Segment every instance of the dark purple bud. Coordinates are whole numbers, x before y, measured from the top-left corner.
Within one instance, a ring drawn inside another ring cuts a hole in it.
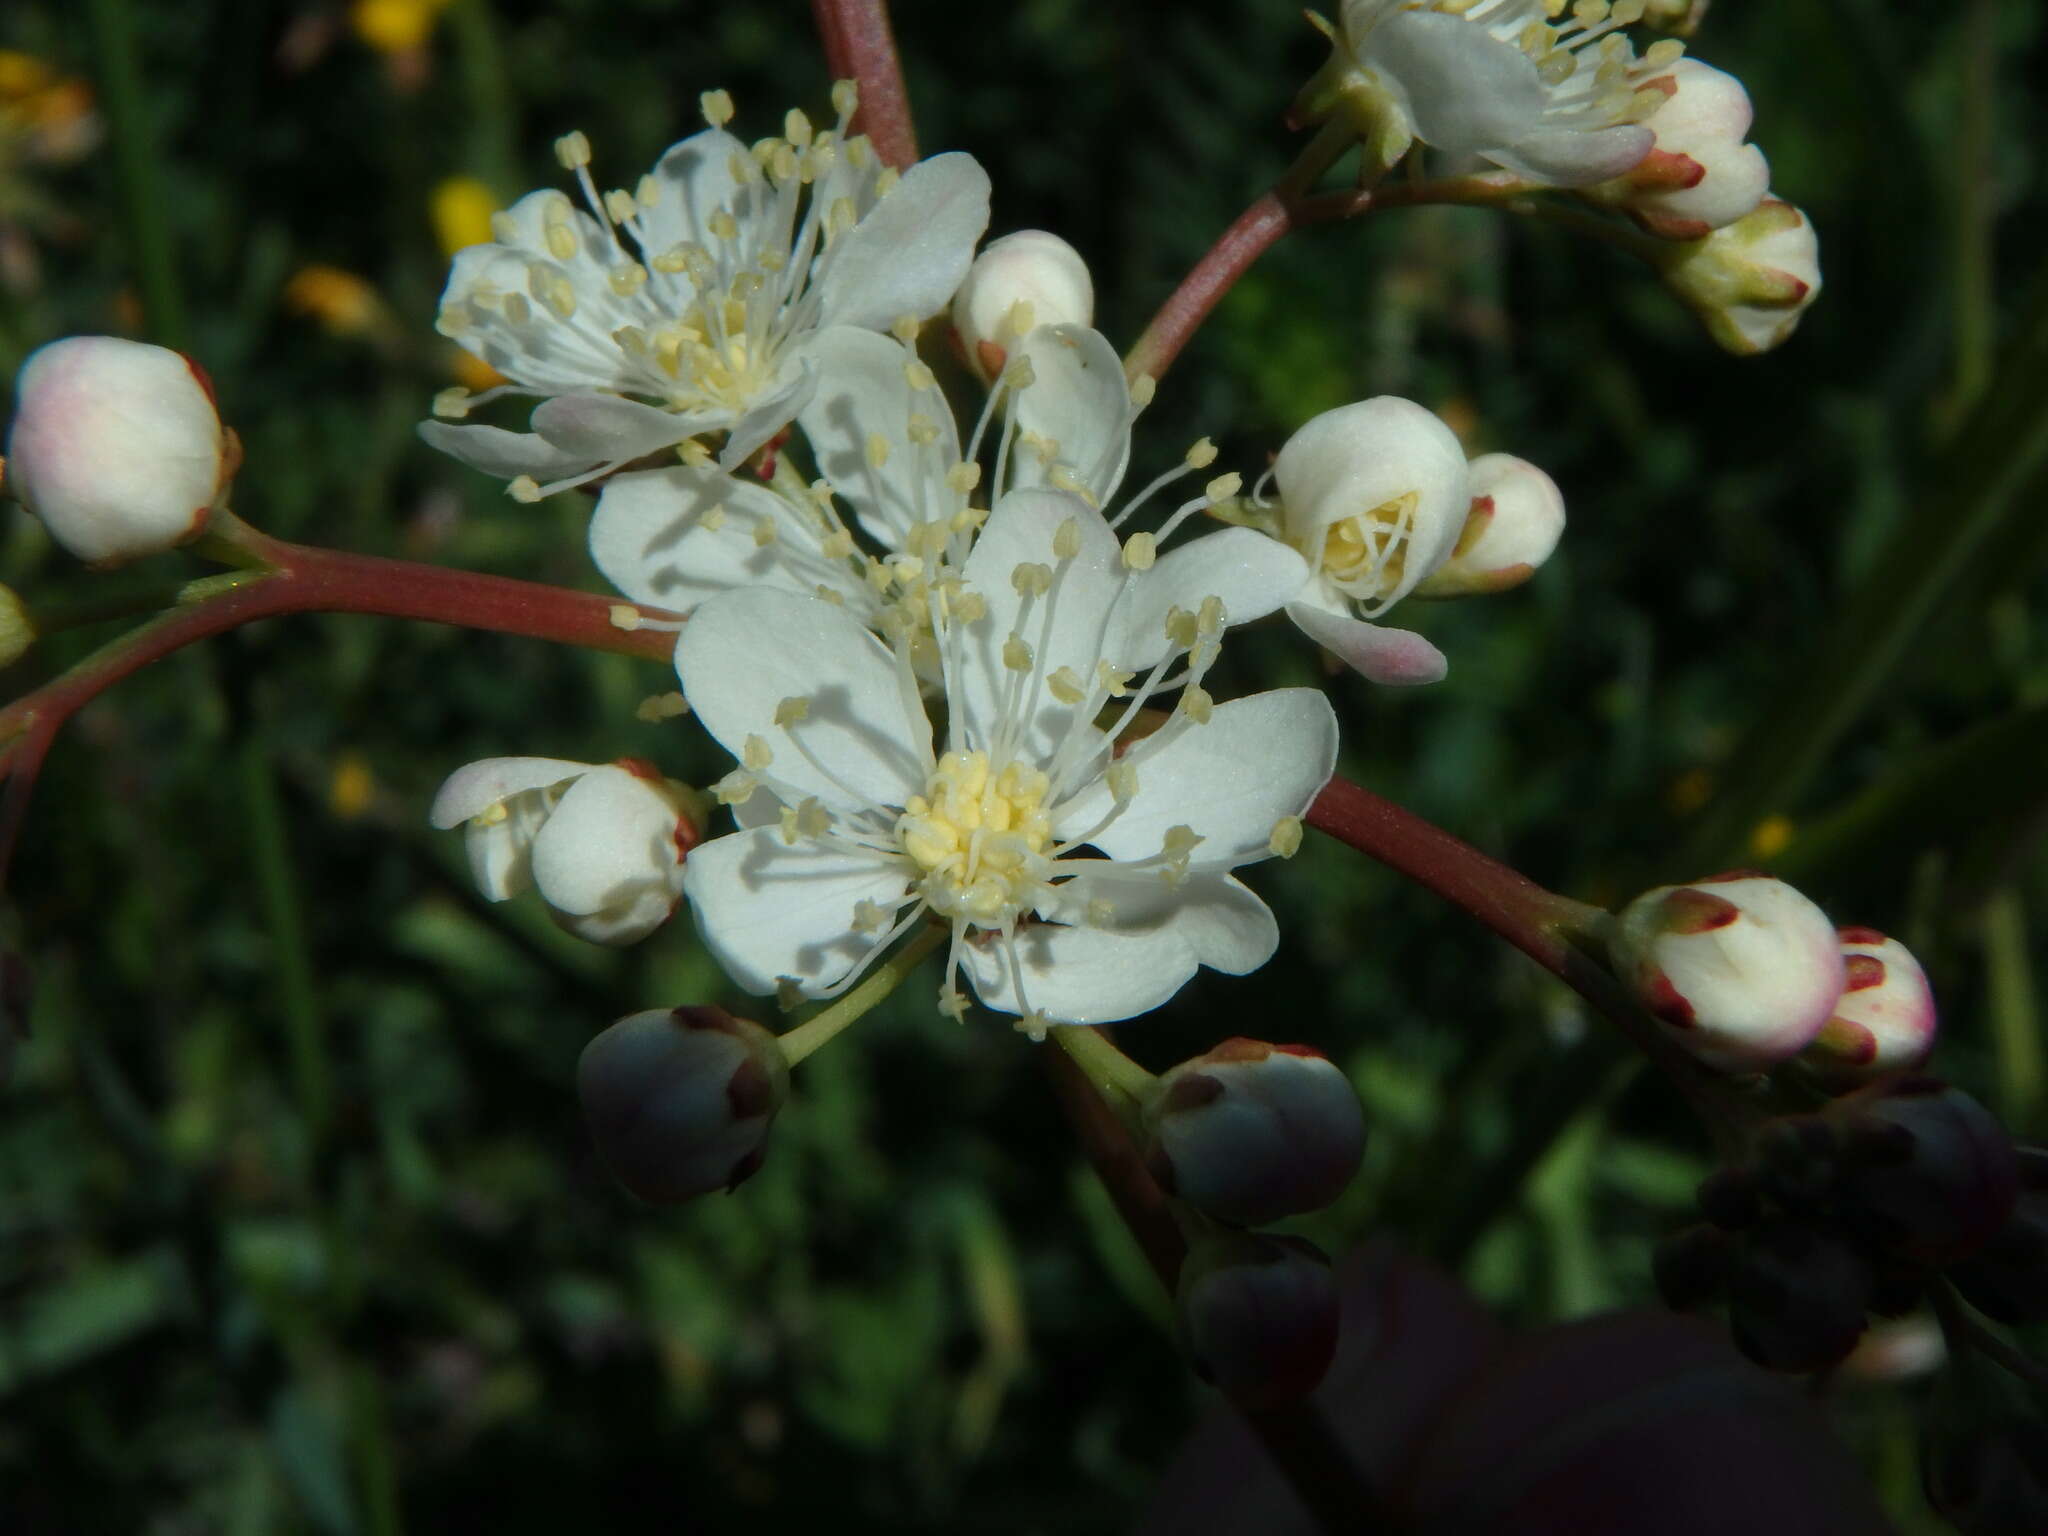
[[[712,1006],[645,1011],[618,1021],[587,1044],[578,1066],[578,1090],[593,1141],[603,1161],[623,1186],[644,1200],[666,1205],[737,1185],[756,1172],[764,1158],[767,1130],[787,1095],[788,1067],[776,1037],[761,1027]]]
[[[1695,1311],[1717,1301],[1724,1294],[1737,1241],[1716,1225],[1696,1225],[1667,1237],[1657,1245],[1653,1258],[1653,1276],[1662,1299],[1675,1311]]]
[[[1730,1321],[1735,1344],[1752,1360],[1770,1370],[1806,1372],[1832,1365],[1847,1355],[1863,1331],[1872,1288],[1871,1267],[1846,1240],[1789,1220],[1767,1222],[1743,1237],[1729,1279]]]
[[[1933,1078],[1907,1077],[1877,1082],[1833,1102],[1825,1112],[1852,1145],[1876,1146],[1888,1140],[1897,1151],[1862,1159],[1844,1170],[1839,1185],[1841,1217],[1872,1243],[1925,1265],[1946,1265],[1969,1257],[2003,1226],[2017,1198],[2017,1165],[2010,1139],[1996,1118],[1970,1096]],[[1901,1129],[1910,1137],[1910,1145],[1898,1138]]]
[[[1301,1239],[1254,1233],[1225,1233],[1196,1243],[1182,1266],[1176,1297],[1180,1334],[1194,1371],[1244,1408],[1270,1408],[1301,1399],[1320,1383],[1335,1352],[1339,1329],[1340,1297],[1329,1262],[1321,1252]]]
[[[1947,1274],[1969,1303],[1993,1319],[2016,1326],[2048,1322],[2048,1191],[2036,1189],[2022,1193],[2009,1219],[1974,1256],[1951,1267]]]
[[[1358,1095],[1340,1070],[1326,1057],[1304,1045],[1281,1046],[1238,1037],[1161,1075],[1144,1107],[1148,1164],[1162,1187],[1214,1219],[1236,1226],[1255,1226],[1324,1208],[1338,1197],[1358,1169],[1366,1136]]]

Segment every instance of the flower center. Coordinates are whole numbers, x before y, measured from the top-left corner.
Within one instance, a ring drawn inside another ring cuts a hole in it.
[[[1381,600],[1400,588],[1418,495],[1413,491],[1328,526],[1319,552],[1321,569],[1347,595],[1367,601]],[[1304,551],[1315,559],[1317,551]]]
[[[985,927],[1002,927],[1036,902],[1050,871],[1051,826],[1042,806],[1051,785],[1046,773],[1014,759],[992,770],[986,752],[947,752],[933,771],[924,794],[910,798],[895,828],[903,849],[922,873],[916,889],[936,915]]]

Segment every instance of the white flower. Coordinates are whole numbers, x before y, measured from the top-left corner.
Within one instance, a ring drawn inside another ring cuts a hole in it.
[[[1009,350],[1023,337],[1040,325],[1090,326],[1093,318],[1093,286],[1088,267],[1078,251],[1060,236],[1041,230],[1021,230],[991,242],[978,254],[952,303],[952,318],[965,360],[983,383],[990,383],[1004,368]]]
[[[485,898],[499,902],[534,887],[559,925],[590,942],[619,946],[637,943],[668,919],[681,895],[684,855],[699,833],[682,800],[682,791],[638,759],[599,765],[556,759],[523,757],[481,760],[459,769],[444,782],[430,809],[430,823],[443,831],[462,824],[473,877]]]
[[[1804,212],[1787,202],[1767,197],[1753,212],[1701,239],[1660,247],[1650,255],[1667,287],[1697,314],[1716,343],[1733,354],[1750,356],[1774,348],[1787,340],[1822,288],[1816,235]]]
[[[1324,412],[1299,428],[1283,446],[1271,471],[1279,492],[1275,536],[1299,552],[1309,564],[1310,578],[1287,608],[1288,616],[1309,636],[1373,682],[1421,685],[1439,680],[1447,668],[1440,650],[1419,635],[1370,623],[1448,560],[1465,523],[1472,501],[1465,455],[1455,435],[1432,412],[1402,398],[1382,396]]]
[[[201,532],[228,467],[227,442],[207,379],[187,357],[165,348],[108,336],[77,336],[50,343],[32,353],[16,378],[16,411],[7,442],[5,489],[40,519],[56,541],[76,557],[96,565],[108,565],[170,549]]]
[[[1844,959],[1834,926],[1819,907],[1789,884],[1760,874],[1734,872],[1680,886],[1657,888],[1637,898],[1618,916],[1614,944],[1617,972],[1681,1045],[1708,1065],[1732,1072],[1761,1071],[1794,1055],[1813,1040],[1835,1010],[1845,982]]]
[[[823,998],[849,987],[886,946],[928,919],[951,929],[941,1006],[964,1010],[954,979],[963,969],[986,1005],[1023,1016],[1026,1027],[1125,1018],[1162,1004],[1203,964],[1238,974],[1264,963],[1278,940],[1270,911],[1228,871],[1295,845],[1301,816],[1335,764],[1335,718],[1320,692],[1288,689],[1217,705],[1201,686],[1225,622],[1271,611],[1299,581],[1299,563],[1266,559],[1270,542],[1236,529],[1194,540],[1154,562],[1120,549],[1106,522],[1078,496],[1042,488],[1015,491],[996,505],[948,595],[931,597],[931,628],[942,666],[946,709],[944,747],[936,747],[902,628],[886,646],[838,605],[767,588],[726,593],[704,602],[678,640],[677,671],[699,719],[742,763],[718,790],[736,808],[742,829],[692,850],[684,882],[707,944],[741,987]],[[1180,687],[1178,705],[1152,732],[1118,746],[1163,688]]]
[[[1638,163],[1652,147],[1652,132],[1641,124],[1663,97],[1640,93],[1648,78],[1678,58],[1684,45],[1668,40],[1654,44],[1640,60],[1616,29],[1641,19],[1643,0],[1578,0],[1566,19],[1551,21],[1564,7],[1555,0],[1345,0],[1333,59],[1302,94],[1301,115],[1316,119],[1341,110],[1357,124],[1375,160],[1392,165],[1415,138],[1452,156],[1479,156],[1527,177],[1560,186],[1584,186],[1616,176]]]
[[[1750,213],[1768,192],[1769,168],[1761,149],[1744,142],[1754,115],[1747,91],[1734,76],[1686,57],[1646,84],[1665,98],[1647,122],[1656,139],[1652,151],[1623,177],[1584,190],[1594,200],[1623,209],[1644,228],[1668,240],[1695,240]]]
[[[1541,468],[1508,453],[1486,453],[1468,464],[1470,510],[1449,559],[1414,588],[1417,597],[1440,598],[1488,594],[1507,590],[1528,580],[1555,550],[1566,524],[1563,498],[1554,482]]]
[[[1918,961],[1902,943],[1871,928],[1849,927],[1839,931],[1844,960],[1845,987],[1829,1020],[1808,1047],[1804,1058],[1830,1080],[1861,1080],[1917,1066],[1932,1050],[1937,1030],[1937,1008],[1930,983]]]
[[[723,129],[732,109],[722,92],[706,96],[707,130],[673,146],[632,192],[599,193],[588,171],[589,146],[579,133],[559,141],[558,154],[581,184],[587,212],[558,191],[535,192],[496,219],[494,242],[462,251],[454,263],[436,326],[512,380],[505,391],[541,396],[529,434],[488,427],[423,423],[425,440],[481,470],[506,477],[525,500],[582,482],[656,451],[716,430],[728,434],[719,461],[730,468],[762,446],[794,418],[818,385],[817,341],[837,327],[878,330],[940,311],[960,282],[987,221],[989,181],[971,156],[947,153],[920,163],[901,176],[881,165],[865,139],[844,134],[854,103],[850,84],[834,91],[840,126],[818,134],[799,111],[787,117],[785,135],[749,147]],[[474,403],[456,394],[444,409],[460,416]]]

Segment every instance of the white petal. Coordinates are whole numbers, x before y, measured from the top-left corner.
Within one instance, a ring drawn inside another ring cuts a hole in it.
[[[1370,32],[1361,62],[1392,75],[1405,91],[1418,136],[1430,145],[1453,154],[1484,154],[1524,138],[1538,126],[1546,96],[1534,63],[1520,49],[1458,15],[1409,11],[1389,17]]]
[[[1038,913],[1049,920],[1079,925],[1087,923],[1089,905],[1094,902],[1099,920],[1091,925],[1116,933],[1143,933],[1171,924],[1189,944],[1201,963],[1231,974],[1243,974],[1264,964],[1278,945],[1278,925],[1264,902],[1233,876],[1219,873],[1196,874],[1170,886],[1153,870],[1137,871],[1104,859],[1100,873],[1084,874],[1055,886],[1051,899],[1038,905]]]
[[[420,437],[430,446],[487,475],[508,480],[524,474],[542,482],[571,477],[595,466],[588,456],[566,453],[533,433],[517,433],[489,425],[456,425],[439,421],[425,421],[417,429]]]
[[[851,855],[805,843],[786,845],[778,827],[762,827],[714,839],[693,849],[684,865],[684,885],[706,945],[736,984],[757,995],[773,992],[780,977],[792,977],[813,991],[833,984],[870,951],[875,936],[854,930],[856,904],[869,900],[892,910],[909,887],[907,867],[872,856]]]
[[[825,557],[816,520],[773,492],[706,467],[679,466],[617,475],[606,484],[590,524],[590,552],[599,570],[629,599],[685,613],[719,591],[765,585],[810,596],[823,584],[843,593],[856,604],[864,604],[870,590],[845,560]],[[764,521],[777,531],[765,545],[756,535]]]
[[[680,242],[693,241],[711,248],[716,242],[707,230],[711,217],[722,209],[732,214],[740,229],[741,250],[748,249],[762,199],[757,178],[745,188],[731,176],[734,157],[751,164],[749,150],[739,139],[722,129],[706,129],[666,149],[652,173],[658,191],[652,207],[642,207],[639,216],[647,256],[659,256]]]
[[[1042,490],[1013,492],[998,502],[977,538],[963,571],[967,585],[982,596],[988,608],[984,619],[958,629],[963,666],[947,679],[948,699],[955,713],[951,728],[954,745],[987,750],[1003,722],[1006,692],[1015,676],[1002,662],[1006,640],[1015,631],[1032,650],[1034,663],[1016,715],[1031,725],[1021,736],[1024,756],[1043,759],[1065,734],[1075,709],[1056,703],[1042,680],[1060,667],[1069,667],[1089,687],[1102,656],[1110,610],[1124,582],[1120,546],[1101,516],[1070,495]],[[1011,576],[1024,563],[1048,564],[1055,572],[1052,593],[1034,600],[1028,616]],[[1079,533],[1080,553],[1063,562],[1054,554],[1054,537],[1070,519]]]
[[[1447,660],[1439,649],[1418,633],[1372,624],[1302,601],[1288,604],[1287,615],[1308,636],[1372,682],[1395,686],[1423,685],[1440,681],[1447,673]]]
[[[1168,829],[1185,825],[1203,840],[1191,855],[1195,867],[1213,870],[1266,858],[1275,823],[1302,815],[1334,771],[1338,736],[1334,712],[1320,690],[1284,688],[1217,705],[1208,723],[1189,726],[1151,752],[1142,741],[1124,759],[1135,766],[1138,788],[1133,800],[1090,842],[1115,859],[1140,859],[1159,853]],[[1055,812],[1055,834],[1065,839],[1084,835],[1107,814],[1112,803],[1107,787],[1099,780]]]
[[[521,791],[550,787],[589,771],[593,765],[581,762],[540,757],[506,757],[475,761],[456,770],[441,784],[429,812],[430,824],[437,829],[448,830]]]
[[[972,156],[949,152],[920,162],[827,254],[821,270],[819,327],[844,324],[880,331],[905,314],[922,319],[943,308],[962,281],[989,216],[989,179]]]
[[[852,504],[864,529],[891,552],[901,548],[907,529],[953,508],[959,499],[942,485],[944,474],[960,461],[954,416],[941,398],[913,393],[904,372],[908,356],[901,344],[872,331],[840,326],[818,333],[806,347],[806,355],[818,371],[818,389],[798,418],[819,470],[838,495]],[[913,445],[907,431],[913,410],[930,419],[939,436],[927,448]],[[879,437],[888,450],[880,468],[870,462],[869,443]]]
[[[593,915],[641,905],[651,892],[664,917],[679,891],[682,854],[676,843],[678,809],[654,784],[614,765],[600,765],[587,772],[568,788],[533,841],[533,880],[543,899],[551,906],[570,915]]]
[[[735,757],[743,756],[749,737],[759,736],[774,756],[765,778],[798,796],[815,796],[826,806],[844,811],[902,804],[925,783],[930,762],[930,726],[920,710],[912,720],[893,657],[870,632],[843,610],[821,600],[758,588],[720,594],[702,603],[682,631],[675,657],[684,692],[700,721]],[[790,728],[826,769],[816,767],[773,719],[782,701],[794,696],[808,701],[808,717]]]
[[[1033,368],[1033,382],[1017,396],[1016,419],[1020,431],[1033,433],[1047,442],[1046,450],[1015,443],[1011,449],[1011,486],[1028,487],[1047,483],[1053,464],[1065,464],[1088,491],[1098,508],[1106,507],[1121,482],[1129,460],[1132,409],[1120,355],[1099,332],[1081,325],[1037,327],[1018,347]]]
[[[1099,928],[1045,922],[1024,927],[1014,941],[1025,1001],[1055,1022],[1100,1023],[1133,1017],[1166,1003],[1203,963],[1236,974],[1254,969],[1268,959],[1277,943],[1277,927],[1262,901],[1233,879],[1195,876],[1180,887],[1174,904],[1158,910],[1146,925]],[[1024,1012],[1012,981],[1006,948],[997,936],[964,947],[965,967],[983,1003],[1004,1012]]]
[[[732,470],[792,422],[810,398],[816,386],[815,372],[800,355],[793,364],[785,366],[776,383],[764,394],[754,400],[743,414],[731,423],[726,442],[720,451],[718,462],[722,469]]]
[[[1547,129],[1535,131],[1502,146],[1485,151],[1486,157],[1510,170],[1559,186],[1584,186],[1619,175],[1638,164],[1655,144],[1651,129],[1638,125],[1620,125],[1596,130]]]
[[[675,444],[698,429],[687,416],[612,395],[564,395],[544,402],[532,413],[531,424],[535,432],[562,453],[594,463],[621,463]]]
[[[1165,620],[1172,606],[1195,612],[1207,595],[1221,597],[1229,625],[1261,619],[1295,598],[1309,581],[1309,567],[1297,552],[1277,540],[1249,529],[1229,528],[1200,536],[1161,555],[1151,569],[1139,575],[1117,609],[1117,638],[1112,653],[1122,666],[1148,668],[1167,652]]]

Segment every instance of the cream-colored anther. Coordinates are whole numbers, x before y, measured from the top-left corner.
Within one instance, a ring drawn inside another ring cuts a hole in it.
[[[808,149],[814,136],[813,126],[805,113],[792,107],[785,115],[784,136],[797,149]]]
[[[590,163],[592,156],[590,141],[582,131],[575,130],[561,136],[554,141],[554,150],[559,163],[567,170],[574,171],[586,168]]]
[[[1128,759],[1119,759],[1111,764],[1104,772],[1104,782],[1116,803],[1125,804],[1135,799],[1138,789],[1137,765]]]
[[[1179,706],[1182,712],[1197,725],[1208,724],[1213,715],[1214,698],[1198,685],[1189,684],[1183,691]]]
[[[613,223],[623,225],[633,218],[637,211],[637,204],[633,195],[621,189],[613,189],[605,192],[603,199],[604,210]]]
[[[735,112],[734,102],[729,92],[723,89],[715,89],[700,93],[700,111],[707,125],[713,128],[721,128],[731,121]]]
[[[912,412],[908,420],[906,434],[912,443],[921,447],[929,447],[939,440],[939,426],[931,417],[920,412]]]
[[[506,321],[514,327],[523,327],[531,322],[532,315],[531,305],[523,294],[506,294],[501,301],[501,311]]]
[[[937,1000],[937,1009],[941,1014],[957,1023],[963,1023],[969,1006],[966,996],[948,984],[939,990]]]
[[[878,199],[889,195],[901,181],[902,173],[895,167],[891,166],[883,169],[876,178],[876,195]]]
[[[1270,854],[1282,858],[1291,858],[1300,848],[1303,838],[1303,824],[1300,818],[1289,816],[1276,822],[1269,836],[1268,846]]]
[[[858,106],[859,94],[856,82],[851,79],[841,79],[834,82],[830,92],[830,101],[837,116],[843,121],[851,118]]]
[[[1127,696],[1129,684],[1136,674],[1132,671],[1115,667],[1105,659],[1097,662],[1097,685],[1109,699]]]
[[[770,517],[762,516],[755,523],[752,534],[752,540],[757,548],[766,548],[775,543],[779,536],[778,524]]]
[[[1053,552],[1056,558],[1063,561],[1076,558],[1082,548],[1079,520],[1069,515],[1056,528],[1052,544]]]
[[[950,490],[963,497],[970,494],[978,487],[981,477],[981,467],[977,462],[963,462],[953,466],[946,472],[945,483]]]
[[[1062,666],[1049,675],[1047,679],[1048,688],[1057,702],[1070,706],[1080,704],[1086,696],[1079,678],[1070,667]]]
[[[616,296],[629,299],[644,286],[648,278],[647,269],[636,261],[622,263],[610,269],[607,275],[608,285]]]
[[[889,919],[887,911],[879,903],[863,898],[855,904],[852,922],[853,931],[865,934],[882,932],[886,927]]]
[[[1185,453],[1184,461],[1189,468],[1197,470],[1206,468],[1214,462],[1218,455],[1218,450],[1211,439],[1204,437],[1195,442]]]
[[[1170,605],[1163,623],[1164,632],[1170,643],[1182,650],[1191,650],[1199,637],[1200,631],[1196,615],[1176,605]]]
[[[864,449],[864,456],[867,463],[871,468],[879,470],[887,464],[890,454],[890,445],[887,439],[879,433],[869,433],[866,439]]]
[[[810,700],[802,696],[789,696],[779,701],[773,713],[773,724],[785,729],[808,718],[810,711]]]
[[[458,385],[437,392],[433,398],[432,411],[435,416],[446,419],[461,419],[467,416],[470,409],[471,391]]]
[[[635,711],[636,718],[647,723],[656,723],[681,716],[690,712],[688,701],[681,692],[672,690],[664,693],[650,695],[642,699]]]
[[[711,789],[714,799],[722,805],[735,806],[747,803],[760,788],[759,781],[751,774],[739,769],[735,769],[713,784]]]
[[[518,475],[507,484],[507,492],[511,499],[524,504],[536,503],[543,497],[538,482],[530,475]]]
[[[961,624],[970,625],[981,621],[987,617],[986,602],[980,593],[964,590],[953,602],[953,611]]]
[[[1124,542],[1122,553],[1123,562],[1127,569],[1139,572],[1150,570],[1157,561],[1156,537],[1148,532],[1137,532]]]
[[[1002,380],[1009,388],[1019,390],[1029,387],[1035,382],[1035,372],[1028,358],[1020,355],[1012,359],[1004,369]]]
[[[1133,406],[1140,410],[1146,409],[1155,397],[1157,386],[1157,377],[1147,374],[1141,374],[1130,381],[1129,394]]]
[[[639,208],[643,210],[657,206],[660,200],[661,186],[659,180],[650,173],[643,173],[636,184],[635,199]]]
[[[1005,640],[1002,653],[1003,664],[1009,670],[1021,672],[1030,670],[1033,660],[1032,647],[1014,632]]]
[[[1200,635],[1206,638],[1219,635],[1224,626],[1225,608],[1220,596],[1212,594],[1202,599],[1197,612],[1197,624]]]
[[[1034,307],[1029,300],[1019,299],[1013,303],[1003,317],[999,330],[1008,339],[1017,339],[1026,336],[1035,328],[1036,316]]]
[[[1048,592],[1052,585],[1053,574],[1050,565],[1036,562],[1022,562],[1013,568],[1011,575],[1013,588],[1022,596],[1041,596]]]
[[[909,388],[915,392],[931,391],[935,386],[935,378],[930,368],[921,361],[915,359],[907,360],[904,366],[904,378]]]
[[[608,610],[608,621],[613,627],[626,632],[634,632],[642,627],[643,616],[636,607],[630,604],[611,604]]]
[[[1208,482],[1204,489],[1205,499],[1212,505],[1225,501],[1237,495],[1242,486],[1242,475],[1233,471],[1217,477]]]
[[[757,774],[763,772],[772,765],[774,754],[766,740],[757,734],[749,734],[743,742],[742,763],[748,770]]]

